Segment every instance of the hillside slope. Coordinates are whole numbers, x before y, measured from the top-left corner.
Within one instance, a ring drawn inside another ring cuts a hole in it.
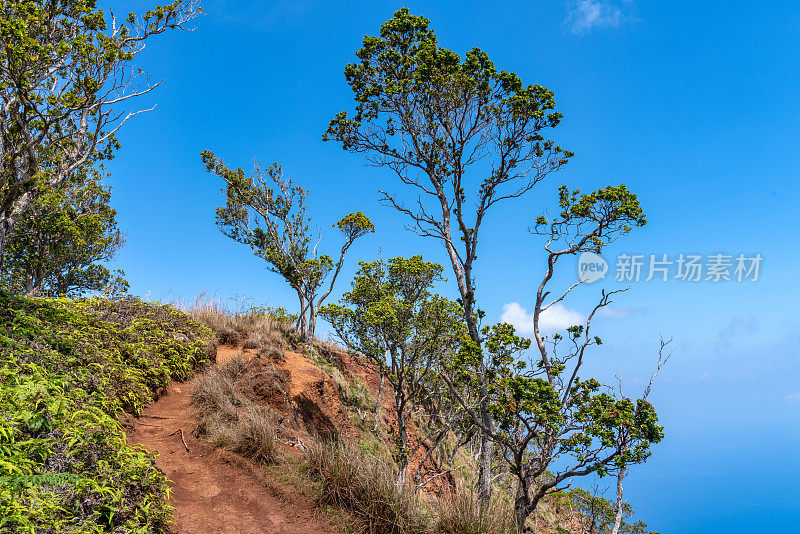
[[[89,299],[28,299],[0,294],[0,519],[0,532],[61,532],[65,533],[136,532],[166,532],[171,514],[164,498],[167,488],[166,478],[155,466],[151,453],[127,443],[120,422],[129,414],[136,414],[158,396],[170,381],[190,378],[197,366],[208,362],[212,343],[210,331],[176,309],[131,299],[117,300]]]
[[[197,423],[192,413],[189,394],[194,386],[193,382],[170,385],[166,394],[142,413],[129,432],[129,442],[140,444],[156,455],[156,465],[168,476],[171,488],[170,503],[174,508],[174,522],[172,528],[179,534],[257,534],[266,532],[277,534],[336,534],[336,530],[316,513],[314,504],[298,495],[297,491],[266,475],[260,466],[234,453],[218,449],[194,436],[191,430]]]

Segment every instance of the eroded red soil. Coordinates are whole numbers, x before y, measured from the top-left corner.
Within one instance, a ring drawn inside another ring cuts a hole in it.
[[[254,534],[259,533],[282,534],[337,534],[337,530],[315,511],[314,505],[285,485],[269,477],[262,468],[232,453],[220,450],[191,436],[195,422],[191,412],[188,393],[193,385],[189,383],[170,385],[166,394],[145,410],[139,419],[132,422],[133,428],[128,431],[129,442],[141,444],[156,456],[156,465],[169,477],[172,490],[170,504],[175,507],[174,531],[178,534]]]

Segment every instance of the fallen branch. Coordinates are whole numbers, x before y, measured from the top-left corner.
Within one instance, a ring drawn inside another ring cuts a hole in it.
[[[179,429],[169,434],[168,436],[171,436],[179,433],[180,434],[180,438],[184,446],[187,453],[191,452],[184,438],[183,431],[179,427]]]

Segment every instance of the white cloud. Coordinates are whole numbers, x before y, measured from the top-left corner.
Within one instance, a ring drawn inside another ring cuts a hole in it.
[[[636,311],[632,308],[616,308],[604,307],[599,310],[598,315],[601,317],[611,319],[619,319],[626,318],[632,316]]]
[[[791,402],[800,402],[800,392],[792,394],[786,396],[785,399]]]
[[[539,322],[541,332],[550,332],[558,330],[562,330],[574,325],[581,324],[584,320],[583,315],[579,312],[566,308],[562,303],[558,303],[551,306],[540,315]],[[519,334],[528,335],[533,335],[533,315],[528,313],[526,309],[516,302],[512,302],[504,305],[500,321],[513,325]]]
[[[616,3],[605,0],[578,0],[571,3],[573,7],[569,12],[566,22],[570,27],[572,33],[578,35],[585,34],[596,28],[617,28],[624,22],[632,18],[632,16],[626,15],[623,11]],[[633,1],[625,0],[626,8],[632,8]]]

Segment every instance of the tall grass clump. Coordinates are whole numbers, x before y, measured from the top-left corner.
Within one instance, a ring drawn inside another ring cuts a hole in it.
[[[220,446],[254,460],[269,463],[275,460],[277,453],[275,428],[270,410],[249,400],[237,389],[236,382],[246,374],[248,365],[242,356],[235,356],[224,364],[212,367],[201,376],[191,394],[191,400],[198,418],[198,430],[203,434],[216,446]]]
[[[409,486],[398,483],[398,470],[396,464],[346,444],[314,444],[305,452],[309,476],[321,482],[320,504],[336,506],[350,511],[358,520],[364,531],[373,534],[422,534],[431,532],[431,518],[426,508],[417,498]]]
[[[434,530],[438,533],[445,534],[512,534],[516,532],[516,527],[513,509],[513,503],[506,496],[495,492],[491,503],[485,510],[481,510],[474,491],[462,483],[453,491],[434,501],[433,506],[435,518]]]
[[[200,294],[192,305],[185,307],[188,314],[197,321],[205,325],[215,332],[219,343],[267,352],[278,350],[286,344],[286,340],[295,339],[297,335],[293,325],[297,318],[282,308],[256,307],[244,308],[240,303],[233,307],[226,305],[221,299],[209,298],[204,294]]]

